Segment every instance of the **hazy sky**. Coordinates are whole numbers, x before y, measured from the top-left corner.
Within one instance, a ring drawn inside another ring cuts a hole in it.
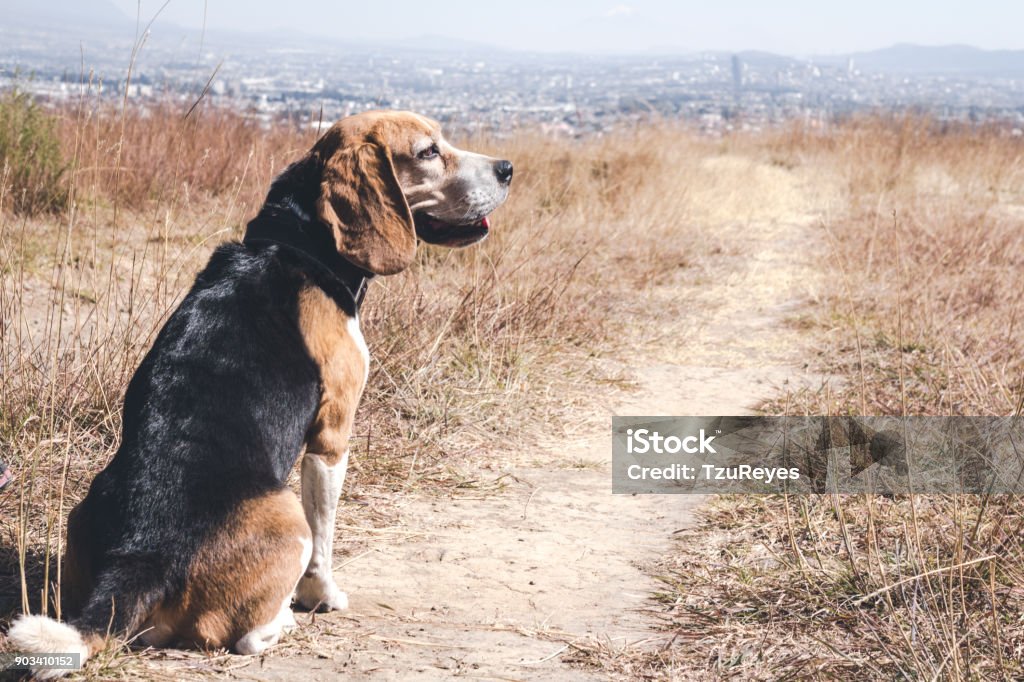
[[[843,52],[879,48],[898,42],[929,44],[964,43],[986,48],[1024,49],[1024,3],[1019,0],[726,0],[683,1],[659,0],[590,1],[578,0],[456,0],[445,2],[425,0],[360,1],[300,0],[172,0],[161,17],[185,26],[201,27],[205,8],[208,28],[253,31],[288,29],[355,40],[391,40],[428,34],[528,50],[609,51],[634,51],[648,48],[686,50],[722,49],[727,50],[758,49],[790,54]],[[141,0],[143,17],[150,17],[165,0]],[[134,18],[138,5],[137,0],[112,0]]]

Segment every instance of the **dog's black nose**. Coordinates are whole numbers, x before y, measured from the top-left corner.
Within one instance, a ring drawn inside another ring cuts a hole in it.
[[[498,179],[501,183],[509,184],[512,178],[513,172],[513,166],[511,162],[507,160],[502,160],[495,163],[495,172]]]

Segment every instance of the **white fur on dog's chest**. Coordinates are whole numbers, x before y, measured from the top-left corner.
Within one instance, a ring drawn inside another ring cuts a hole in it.
[[[347,329],[355,344],[361,353],[364,363],[364,385],[368,377],[370,358],[369,350],[360,329],[358,317],[350,317],[347,322]]]

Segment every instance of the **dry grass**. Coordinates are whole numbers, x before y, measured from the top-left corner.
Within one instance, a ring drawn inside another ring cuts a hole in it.
[[[651,676],[828,679],[1020,679],[1024,671],[1024,518],[1017,496],[830,496],[795,498],[721,498],[704,510],[702,524],[680,534],[680,551],[657,568],[666,586],[658,614],[678,638],[666,652],[625,657],[617,665]],[[854,121],[824,137],[797,130],[754,145],[781,163],[809,166],[842,186],[841,203],[824,225],[831,248],[820,265],[831,274],[831,298],[793,322],[811,333],[818,348],[817,370],[845,379],[839,388],[781,396],[763,409],[776,414],[942,414],[1020,415],[1024,394],[1024,339],[1019,322],[1024,283],[1024,145],[994,129],[946,129],[919,119]]]

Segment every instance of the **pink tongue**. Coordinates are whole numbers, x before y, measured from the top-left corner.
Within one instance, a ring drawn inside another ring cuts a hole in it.
[[[490,225],[489,224],[488,218],[486,216],[481,220],[480,225],[486,229],[489,229]]]

